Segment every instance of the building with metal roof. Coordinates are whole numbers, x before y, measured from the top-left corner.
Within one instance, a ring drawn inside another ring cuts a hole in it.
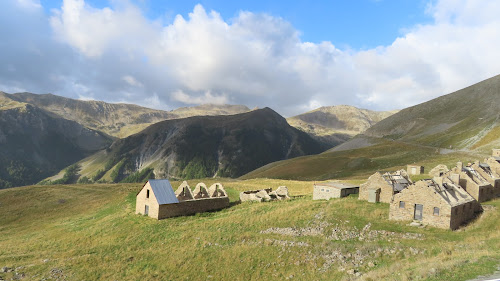
[[[216,191],[213,197],[206,192],[206,197],[196,199],[187,182],[183,182],[175,193],[168,179],[161,179],[155,180],[151,179],[142,186],[141,190],[137,193],[136,200],[136,213],[159,219],[186,215],[222,209],[229,206],[229,199],[223,187],[220,183],[216,186]],[[199,187],[207,186],[200,182]]]
[[[345,197],[351,194],[355,194],[359,193],[359,186],[353,185],[337,182],[327,182],[323,183],[314,183],[313,188],[313,200],[328,200],[332,198],[340,198]]]

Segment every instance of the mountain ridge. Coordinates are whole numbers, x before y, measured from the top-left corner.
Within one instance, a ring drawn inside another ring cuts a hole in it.
[[[341,144],[356,135],[363,132],[373,125],[397,112],[397,110],[389,111],[374,111],[347,105],[338,105],[336,106],[325,106],[293,117],[287,118],[289,124],[311,135],[321,142],[334,146]]]
[[[183,118],[195,115],[223,115],[240,113],[251,111],[246,106],[238,105],[214,105],[214,104],[180,108],[171,111],[167,111],[149,108],[133,104],[121,103],[110,103],[102,101],[92,100],[85,101],[73,99],[51,94],[36,94],[24,92],[11,94],[3,93],[4,96],[18,102],[32,104],[58,115],[66,119],[75,121],[92,129],[99,130],[115,137],[125,137],[138,132],[150,125],[165,120]]]

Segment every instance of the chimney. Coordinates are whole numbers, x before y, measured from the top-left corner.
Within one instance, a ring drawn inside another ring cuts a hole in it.
[[[463,169],[463,163],[461,162],[457,162],[457,166],[458,172],[461,172]]]

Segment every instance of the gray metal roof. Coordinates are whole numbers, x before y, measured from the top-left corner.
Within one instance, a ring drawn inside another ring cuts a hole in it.
[[[323,183],[316,183],[315,186],[322,186],[335,188],[340,189],[358,188],[359,188],[359,185],[353,185],[344,183],[334,182],[327,182]]]
[[[481,163],[478,165],[482,168],[486,168],[488,169],[491,167],[487,164],[485,163]]]
[[[156,180],[149,180],[149,183],[151,187],[159,205],[176,203],[180,203],[179,202],[177,198],[169,181],[170,180],[164,179],[160,179]]]

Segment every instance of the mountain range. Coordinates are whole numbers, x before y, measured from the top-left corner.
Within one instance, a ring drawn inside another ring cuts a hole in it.
[[[167,177],[175,179],[206,177],[265,177],[315,179],[342,177],[366,169],[383,169],[407,163],[439,158],[442,153],[466,153],[470,150],[486,156],[490,149],[500,145],[499,111],[500,75],[463,89],[400,111],[378,112],[347,106],[324,107],[286,119],[269,108],[251,110],[247,107],[238,105],[209,105],[165,111],[126,104],[111,104],[99,101],[80,101],[48,94],[42,95],[27,93],[7,94],[0,91],[0,141],[1,145],[0,187],[28,184],[47,178],[46,182],[63,182],[67,180],[118,182],[123,181],[139,181],[148,177]]]
[[[131,104],[119,103],[109,103],[91,100],[87,101],[67,98],[51,94],[35,94],[23,92],[9,95],[3,92],[4,96],[18,102],[28,103],[53,113],[63,118],[75,121],[89,128],[101,131],[115,137],[122,138],[138,132],[150,125],[165,120],[183,118],[192,116],[209,115],[225,115],[236,114],[251,111],[246,106],[238,105],[219,105],[207,104],[194,107],[185,107],[170,111],[166,111],[153,109]]]
[[[319,109],[327,114],[319,118],[313,113],[285,119],[269,108],[251,110],[243,105],[216,105],[210,104],[180,108],[170,111],[157,110],[130,104],[115,104],[98,101],[75,100],[51,94],[34,94],[25,92],[12,94],[0,92],[0,156],[0,188],[31,184],[46,178],[43,183],[62,183],[80,181],[104,181],[139,180],[145,177],[187,178],[213,176],[237,177],[270,162],[321,152],[348,139],[352,133],[365,128],[366,124],[357,125],[341,114],[347,110],[333,107]],[[310,130],[311,127],[348,133],[337,139],[320,134],[318,129]],[[351,115],[352,118],[368,124],[375,122],[373,117]],[[297,126],[301,131],[290,126],[286,121]],[[359,110],[364,115],[368,111]],[[354,113],[355,108],[348,109]]]

